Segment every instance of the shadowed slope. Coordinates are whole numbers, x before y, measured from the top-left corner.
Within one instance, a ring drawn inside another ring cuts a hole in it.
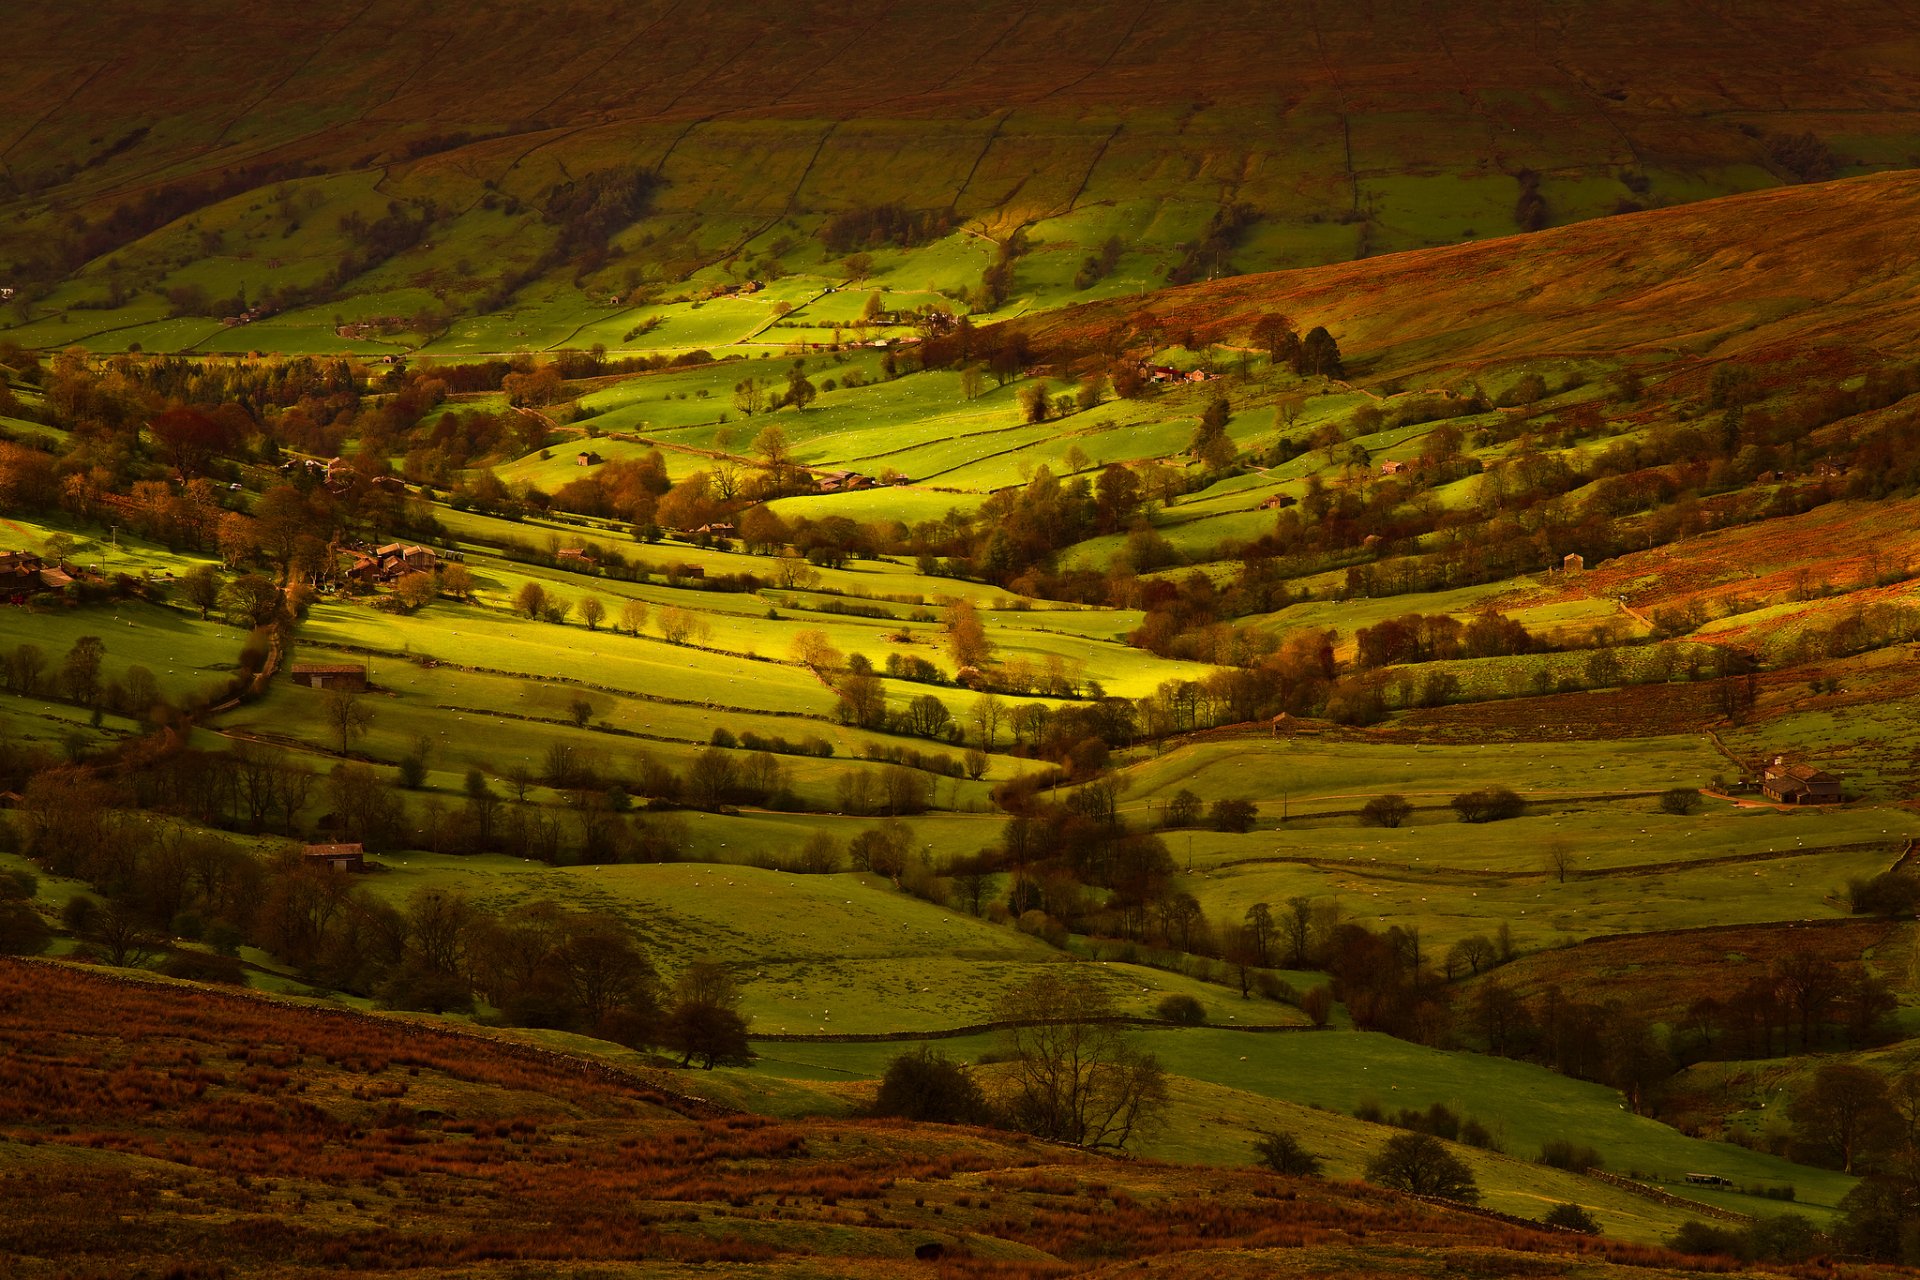
[[[1242,338],[1258,316],[1273,310],[1332,330],[1351,362],[1360,357],[1370,372],[1403,372],[1441,363],[1661,349],[1718,356],[1835,338],[1892,354],[1907,348],[1920,303],[1920,175],[1902,173],[1772,191],[1560,228],[1527,237],[1427,250],[1364,262],[1245,277],[1161,292],[1145,302],[1119,301],[1076,308],[1033,322],[1043,342],[1090,346],[1114,326],[1153,317],[1175,333],[1190,327]]]

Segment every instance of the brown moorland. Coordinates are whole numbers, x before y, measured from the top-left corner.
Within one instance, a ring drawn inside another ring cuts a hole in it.
[[[788,1124],[697,1105],[594,1063],[418,1023],[100,974],[51,963],[0,961],[0,1252],[21,1280],[146,1275],[249,1277],[400,1271],[416,1276],[553,1275],[552,1266],[592,1264],[597,1275],[664,1276],[723,1262],[734,1275],[1029,1277],[1125,1273],[1173,1276],[1432,1274],[1436,1267],[1473,1274],[1648,1276],[1730,1271],[1732,1263],[1559,1234],[1353,1185],[1110,1159],[979,1130],[850,1122]],[[945,1255],[930,1267],[914,1250],[931,1243]]]
[[[1821,344],[1888,355],[1906,351],[1920,310],[1920,204],[1920,175],[1906,172],[1754,193],[1553,229],[1533,236],[1429,249],[1382,259],[1239,277],[1160,291],[1147,300],[1124,299],[1069,308],[1028,322],[1035,342],[1047,350],[1104,349],[1115,330],[1155,323],[1165,332],[1244,341],[1258,317],[1275,311],[1331,330],[1354,367],[1371,376],[1462,372],[1482,364],[1589,356],[1763,357]]]

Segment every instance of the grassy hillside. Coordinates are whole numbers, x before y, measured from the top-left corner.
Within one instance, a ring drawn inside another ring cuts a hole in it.
[[[15,262],[9,336],[30,345],[378,352],[396,343],[474,352],[601,342],[616,348],[658,314],[666,347],[712,346],[768,325],[773,292],[696,316],[670,307],[684,287],[802,272],[808,297],[845,274],[814,235],[833,214],[891,204],[936,217],[930,248],[873,247],[876,276],[893,293],[965,295],[1016,228],[1030,244],[1007,295],[985,306],[1010,313],[1231,271],[1311,265],[1908,163],[1920,146],[1914,110],[1913,15],[1902,5],[1856,0],[1767,7],[1735,23],[1712,11],[1648,2],[1547,14],[1495,0],[1445,11],[1401,0],[1363,12],[1322,5],[1292,22],[1192,5],[1097,4],[1044,15],[1010,2],[954,10],[920,3],[778,9],[573,4],[562,19],[504,0],[454,15],[431,7],[271,6],[239,14],[207,0],[184,6],[120,5],[109,20],[35,2],[14,15],[22,72],[0,90],[1,258]],[[570,233],[555,193],[602,173],[654,174],[655,189],[581,241]],[[1113,236],[1124,250],[1095,280],[1074,278]],[[393,210],[418,226],[396,238],[362,233]],[[269,314],[224,331],[218,319],[270,299]],[[1694,70],[1708,60],[1721,70],[1705,88]]]

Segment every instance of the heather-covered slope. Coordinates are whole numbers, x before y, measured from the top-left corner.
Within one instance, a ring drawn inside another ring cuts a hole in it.
[[[1150,316],[1172,334],[1192,329],[1243,339],[1256,318],[1273,310],[1328,327],[1370,375],[1439,366],[1454,370],[1518,359],[1648,354],[1730,356],[1829,342],[1892,357],[1908,349],[1920,303],[1920,174],[1900,173],[1764,192],[1559,228],[1544,233],[1308,270],[1241,277],[1164,291],[1150,298],[1093,304],[1035,320],[1031,327],[1043,345],[1092,346],[1117,325],[1137,325]]]
[[[251,997],[108,978],[58,966],[0,961],[0,998],[0,1251],[19,1280],[160,1274],[258,1277],[401,1271],[417,1276],[552,1275],[554,1266],[595,1265],[597,1275],[678,1276],[701,1264],[728,1264],[728,1275],[993,1276],[1139,1275],[1431,1274],[1436,1264],[1480,1274],[1676,1276],[1694,1264],[1656,1250],[1541,1232],[1359,1186],[1113,1160],[976,1130],[833,1121],[795,1125],[721,1113],[584,1061],[396,1020],[306,1009]],[[937,1245],[937,1266],[914,1256]]]

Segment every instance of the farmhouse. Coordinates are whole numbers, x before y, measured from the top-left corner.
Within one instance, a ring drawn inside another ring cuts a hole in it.
[[[875,483],[871,477],[851,470],[829,469],[815,472],[817,489],[824,493],[860,490],[871,488]]]
[[[438,557],[434,550],[414,544],[404,544],[396,542],[377,547],[372,553],[355,552],[355,561],[347,572],[349,577],[360,581],[389,582],[410,572],[431,572],[436,568]]]
[[[598,562],[596,558],[590,555],[581,547],[560,548],[556,553],[556,560],[560,565],[565,566],[590,569],[597,566]]]
[[[317,689],[344,688],[362,691],[368,686],[365,664],[339,663],[295,663],[289,670],[294,683]]]
[[[16,604],[24,603],[28,595],[44,588],[43,574],[47,564],[39,557],[23,550],[0,554],[0,598]]]
[[[1793,804],[1840,803],[1844,798],[1841,780],[1835,776],[1806,764],[1788,765],[1784,757],[1777,756],[1762,774],[1761,789],[1763,794],[1778,803]]]
[[[339,872],[365,872],[364,847],[359,843],[328,843],[306,845],[303,850],[304,865],[320,865]]]

